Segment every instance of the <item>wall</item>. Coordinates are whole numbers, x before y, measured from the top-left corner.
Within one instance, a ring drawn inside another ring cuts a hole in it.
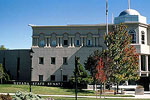
[[[5,58],[5,66],[6,70],[10,72],[11,75],[13,80],[30,80],[30,65],[31,67],[30,63],[31,65],[30,56],[30,50],[0,50],[0,63],[3,63],[4,62],[3,59]],[[19,75],[17,79],[17,66],[21,67],[20,68],[19,72],[18,70]],[[20,61],[20,65],[19,62],[17,60],[19,57]]]

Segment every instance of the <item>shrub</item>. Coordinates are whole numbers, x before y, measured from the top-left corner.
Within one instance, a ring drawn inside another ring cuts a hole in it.
[[[0,100],[12,100],[11,96],[9,94],[5,95],[1,94],[0,96]]]
[[[16,91],[14,98],[13,96],[13,100],[45,100],[43,99],[38,95],[36,95],[32,93],[27,93],[18,91],[17,93]]]

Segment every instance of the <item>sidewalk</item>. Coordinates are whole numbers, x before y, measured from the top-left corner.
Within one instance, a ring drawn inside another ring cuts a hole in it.
[[[150,99],[150,92],[145,92],[145,94],[143,95],[134,95],[133,92],[130,92],[130,95],[136,96],[134,97],[106,97],[102,96],[101,98],[117,98],[130,99]],[[76,97],[73,95],[44,95],[38,94],[39,96],[43,96],[56,97]],[[78,96],[80,99],[80,97],[85,98],[100,98],[100,96],[95,97],[97,96]],[[15,93],[9,93],[10,96],[11,95],[15,95]],[[1,94],[7,95],[8,93],[0,93]],[[129,95],[127,92],[125,95]],[[149,94],[148,95],[148,93],[149,93]]]

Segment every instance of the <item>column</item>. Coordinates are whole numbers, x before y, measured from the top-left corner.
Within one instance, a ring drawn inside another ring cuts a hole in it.
[[[70,48],[71,46],[71,37],[69,37],[68,44]]]
[[[141,55],[139,55],[139,76],[141,76]]]
[[[84,38],[84,46],[86,46],[87,42],[87,40],[85,36]]]
[[[57,47],[59,47],[59,37],[55,37],[58,39],[56,39]]]
[[[83,37],[81,37],[81,46],[83,46]]]
[[[148,68],[148,55],[145,55],[146,59],[145,63],[146,61],[146,67],[145,65],[146,69],[146,76],[150,75],[149,74],[148,71],[149,73]]]
[[[47,47],[47,38],[45,38],[45,47]]]
[[[93,37],[93,42],[92,40],[93,44],[93,47],[95,47],[95,37]]]
[[[49,36],[49,42],[48,40],[49,46],[50,48],[51,46],[51,38]]]
[[[72,47],[74,47],[74,41],[75,43],[74,38],[74,37],[72,37]]]
[[[60,47],[62,47],[62,37],[60,37]]]

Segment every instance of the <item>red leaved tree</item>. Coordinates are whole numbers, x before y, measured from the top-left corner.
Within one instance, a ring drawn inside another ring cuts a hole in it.
[[[96,72],[95,76],[96,80],[97,80],[101,83],[104,83],[106,81],[106,77],[103,69],[104,66],[104,62],[103,64],[101,57],[100,60],[99,60],[97,65],[96,68]]]

